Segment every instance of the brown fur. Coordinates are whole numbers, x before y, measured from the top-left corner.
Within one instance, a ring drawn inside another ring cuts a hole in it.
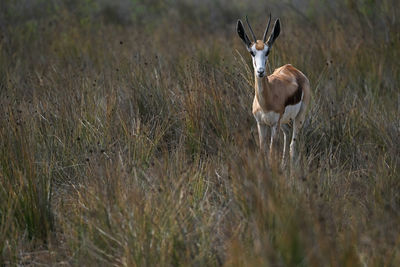
[[[263,50],[264,49],[264,45],[265,45],[261,40],[257,40],[256,45],[255,43],[255,48],[258,50]]]
[[[292,65],[288,64],[277,69],[269,76],[263,79],[262,82],[263,90],[261,90],[261,95],[258,95],[257,84],[256,85],[256,91],[255,100],[253,104],[253,112],[254,114],[261,109],[265,112],[273,111],[282,115],[285,111],[285,107],[289,105],[293,105],[299,102],[303,92],[303,101],[307,106],[311,95],[310,94],[309,82],[306,76],[300,71],[295,68]]]

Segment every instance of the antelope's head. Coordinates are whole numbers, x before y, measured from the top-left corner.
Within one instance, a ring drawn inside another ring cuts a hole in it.
[[[257,40],[246,15],[246,20],[254,41],[250,41],[245,31],[242,21],[238,19],[237,26],[237,31],[239,36],[245,44],[247,49],[250,53],[252,57],[254,72],[256,76],[261,78],[266,75],[266,63],[272,46],[274,42],[280,33],[280,23],[279,19],[276,20],[270,37],[266,40],[271,20],[271,14],[269,17],[268,23],[263,36],[263,40]]]

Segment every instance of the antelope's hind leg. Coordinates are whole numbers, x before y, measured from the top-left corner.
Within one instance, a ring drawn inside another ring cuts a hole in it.
[[[285,129],[283,127],[281,128],[283,135],[284,139],[283,140],[283,146],[282,157],[281,168],[283,169],[286,165],[286,155],[287,139],[287,135]]]
[[[305,114],[307,105],[306,103],[303,103],[297,116],[293,122],[293,130],[292,137],[290,145],[290,158],[292,167],[297,159],[296,156],[295,145],[297,140],[297,136],[301,129],[304,123],[305,118]]]
[[[293,124],[293,130],[292,137],[290,145],[290,157],[291,165],[294,166],[297,160],[296,150],[295,145],[296,147],[297,137],[297,136],[300,130],[301,130],[302,123],[303,122],[297,119],[296,119]]]

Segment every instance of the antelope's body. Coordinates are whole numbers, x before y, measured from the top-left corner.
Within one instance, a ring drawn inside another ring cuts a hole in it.
[[[256,39],[247,18],[246,19],[250,30],[254,38],[254,42],[250,41],[245,32],[242,24],[239,19],[237,29],[240,38],[244,41],[248,50],[252,56],[255,78],[255,95],[253,103],[253,114],[257,122],[259,137],[260,149],[266,150],[266,134],[267,126],[271,127],[271,134],[270,153],[272,152],[275,140],[281,128],[281,124],[287,124],[293,121],[293,132],[290,147],[290,153],[292,160],[294,156],[294,148],[297,135],[304,122],[306,109],[309,103],[310,97],[310,87],[308,78],[300,71],[289,64],[283,66],[277,69],[269,76],[265,76],[265,69],[267,58],[273,43],[280,33],[280,25],[279,18],[275,23],[274,28],[270,38],[266,42],[266,35],[268,31],[270,19],[262,41]],[[282,165],[285,163],[286,141],[286,134],[283,129],[284,139],[284,144]]]
[[[275,70],[274,73],[264,78],[260,78],[256,77],[255,90],[255,95],[253,103],[253,114],[258,122],[272,126],[278,123],[279,119],[281,124],[286,124],[296,119],[300,113],[301,109],[308,104],[310,92],[308,79],[304,74],[289,64],[287,64]]]

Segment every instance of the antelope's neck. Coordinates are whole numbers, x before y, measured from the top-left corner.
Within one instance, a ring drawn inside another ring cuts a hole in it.
[[[270,90],[268,81],[268,77],[267,75],[261,78],[256,75],[255,76],[255,95],[257,99],[257,100],[262,107],[265,106],[267,99]]]

